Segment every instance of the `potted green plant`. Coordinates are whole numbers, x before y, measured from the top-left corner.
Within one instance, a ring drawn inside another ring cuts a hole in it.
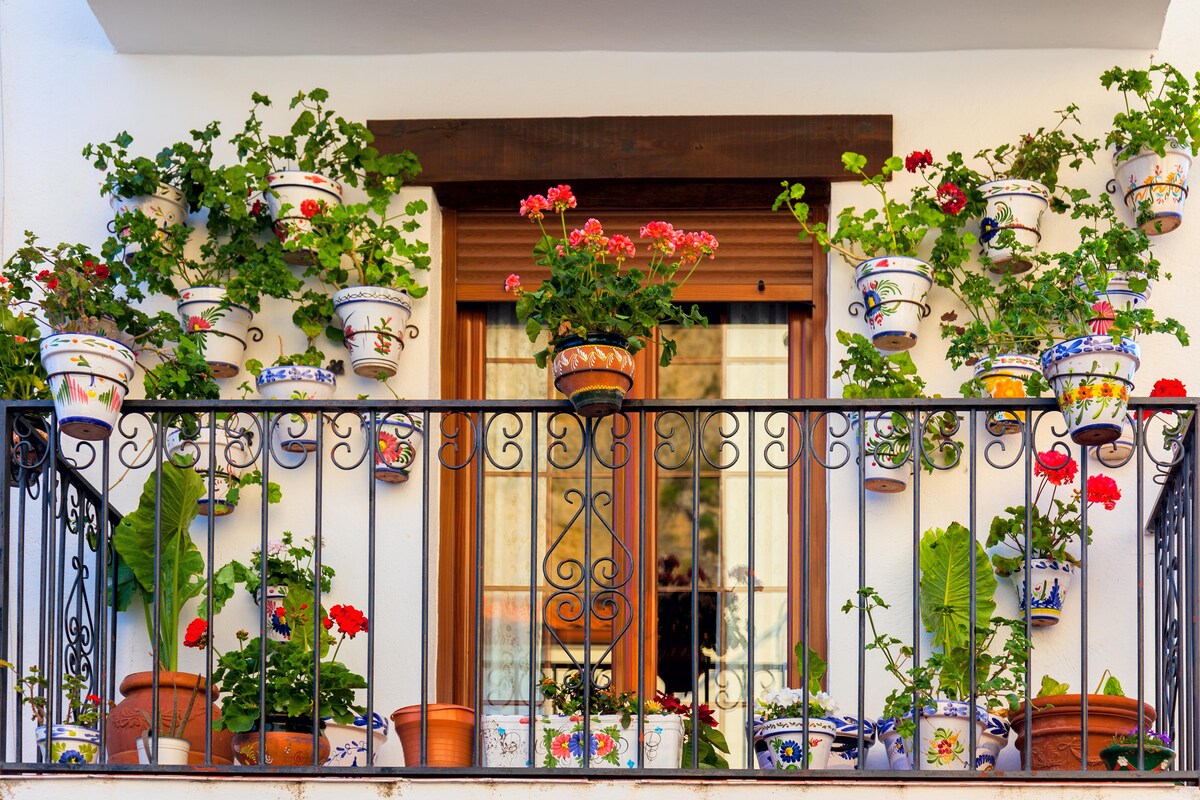
[[[759,765],[780,770],[826,769],[837,730],[836,719],[837,707],[830,695],[822,690],[821,682],[828,665],[818,654],[797,644],[795,648],[798,674],[804,674],[803,663],[807,657],[808,690],[784,688],[768,692],[755,699],[754,739],[765,743],[766,747]],[[808,717],[806,740],[804,717]]]
[[[1200,142],[1200,72],[1192,80],[1167,62],[1150,65],[1147,69],[1126,69],[1116,66],[1102,73],[1100,82],[1107,89],[1115,89],[1123,95],[1124,108],[1115,115],[1104,145],[1114,148],[1113,159],[1115,190],[1122,192],[1124,203],[1134,214],[1136,224],[1150,236],[1173,231],[1181,222],[1191,160]]]
[[[11,284],[7,278],[0,274],[0,400],[45,400],[51,398],[47,376],[42,368],[39,356],[40,329],[33,318],[12,305]],[[45,420],[37,414],[20,414],[12,432],[11,458],[8,465],[8,483],[16,487],[33,478],[35,467],[42,462],[48,438]]]
[[[644,270],[625,263],[636,257],[634,242],[624,234],[606,234],[598,220],[589,219],[582,228],[568,232],[565,213],[578,205],[569,185],[552,186],[545,195],[532,195],[520,203],[520,213],[538,225],[543,236],[534,249],[535,263],[551,272],[536,290],[525,289],[517,275],[510,275],[504,287],[517,295],[517,318],[525,324],[531,343],[548,330],[551,343],[533,355],[538,366],[544,369],[552,352],[555,386],[570,399],[577,413],[588,418],[616,412],[634,380],[633,355],[653,340],[660,346],[659,366],[668,366],[676,352],[677,343],[663,332],[661,325],[708,325],[696,304],[688,311],[675,302],[676,291],[688,280],[702,258],[715,258],[718,242],[710,233],[677,231],[671,224],[654,220],[640,229],[650,255]],[[561,238],[549,235],[543,223],[547,210],[559,215]]]
[[[44,672],[36,665],[31,665],[26,675],[21,675],[14,664],[0,660],[0,668],[7,668],[16,675],[14,689],[18,703],[29,705],[32,721],[36,724],[35,737],[43,760],[56,764],[98,764],[100,754],[98,725],[101,714],[102,702],[100,697],[89,692],[89,682],[77,673],[63,671],[59,688],[66,700],[65,706],[59,705],[59,711],[64,714],[63,721],[48,725],[49,692],[50,682]]]
[[[1031,623],[1035,626],[1050,626],[1058,623],[1075,572],[1082,564],[1067,548],[1082,538],[1091,543],[1092,528],[1082,529],[1082,505],[1099,505],[1111,511],[1121,496],[1117,484],[1111,477],[1101,474],[1089,475],[1085,495],[1073,486],[1078,469],[1076,462],[1063,450],[1050,450],[1037,453],[1033,471],[1041,480],[1032,504],[1009,507],[992,520],[987,541],[988,548],[1005,547],[1016,555],[992,555],[992,562],[998,576],[1012,576],[1021,609],[1029,605]],[[1045,513],[1037,506],[1048,485],[1052,486]],[[1058,488],[1069,485],[1073,488],[1065,499],[1057,496]],[[1028,551],[1031,581],[1026,584],[1025,559]],[[1026,529],[1026,513],[1031,522]]]
[[[1175,757],[1175,751],[1172,746],[1172,739],[1168,734],[1151,730],[1142,732],[1136,725],[1128,731],[1114,735],[1111,744],[1100,751],[1100,757],[1109,771],[1150,771],[1154,772],[1172,769]]]

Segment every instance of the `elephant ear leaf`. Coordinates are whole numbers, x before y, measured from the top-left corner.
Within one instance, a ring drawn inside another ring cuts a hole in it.
[[[204,573],[203,557],[188,533],[190,526],[198,513],[198,502],[205,493],[204,481],[192,470],[164,463],[161,468],[161,503],[159,503],[156,476],[152,474],[143,488],[138,507],[120,521],[113,538],[114,548],[132,574],[145,598],[152,599],[155,583],[155,546],[157,538],[160,544],[161,573],[160,590],[165,601],[177,606],[200,591],[203,583],[195,579]],[[158,527],[161,537],[156,537],[156,506],[158,510]]]
[[[945,652],[970,646],[970,619],[971,587],[970,548],[975,547],[975,619],[977,625],[986,625],[996,610],[994,597],[997,584],[987,553],[966,528],[955,522],[946,529],[929,529],[922,538],[920,545],[920,610],[925,629],[932,634],[932,644]]]

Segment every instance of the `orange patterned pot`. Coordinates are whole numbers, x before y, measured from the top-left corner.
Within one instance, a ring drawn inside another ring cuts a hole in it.
[[[325,763],[330,753],[330,744],[323,732],[319,740],[319,752],[314,762],[312,721],[288,719],[282,722],[268,722],[265,737],[265,758],[262,763],[268,766],[308,766]],[[235,734],[232,739],[233,751],[238,763],[244,765],[259,765],[259,733],[256,728],[248,732]]]
[[[576,336],[565,338],[555,345],[555,355],[552,366],[556,388],[568,397],[579,415],[585,417],[602,417],[619,411],[625,395],[632,387],[634,375],[634,359],[625,346],[627,340],[616,334],[592,333],[585,339]]]

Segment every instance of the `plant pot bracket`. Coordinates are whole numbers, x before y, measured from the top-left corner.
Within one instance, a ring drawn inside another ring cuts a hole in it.
[[[1123,201],[1126,206],[1130,207],[1130,198],[1134,193],[1158,187],[1170,187],[1171,189],[1181,191],[1185,199],[1189,196],[1189,187],[1185,184],[1176,183],[1167,181],[1156,181],[1137,185],[1134,189],[1127,191],[1123,194]],[[1120,191],[1120,183],[1114,178],[1109,180],[1106,185],[1106,189],[1109,194],[1115,194]]]
[[[907,299],[888,299],[880,302],[879,306],[884,306],[892,304],[908,303],[916,306],[920,309],[919,314],[920,318],[924,319],[932,314],[932,309],[929,304]],[[861,301],[853,301],[848,307],[848,312],[852,317],[857,317],[859,313],[865,311],[865,304]]]

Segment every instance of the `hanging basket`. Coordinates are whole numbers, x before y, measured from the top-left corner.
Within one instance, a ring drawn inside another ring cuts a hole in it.
[[[268,174],[266,180],[270,188],[265,197],[269,213],[273,222],[276,236],[284,243],[312,230],[310,219],[325,207],[341,205],[343,201],[343,187],[339,182],[318,174],[299,170],[284,170]],[[312,258],[311,252],[305,250],[287,251],[283,254],[285,261],[295,264],[308,264]],[[285,212],[283,206],[290,206]]]
[[[1120,437],[1135,373],[1140,363],[1140,350],[1137,343],[1128,338],[1122,338],[1118,344],[1111,336],[1093,335],[1070,340],[1054,346],[1043,353],[1041,359],[1043,373],[1056,397],[1074,442],[1083,445],[1102,445],[1116,440]]]
[[[979,189],[987,205],[980,226],[980,241],[984,252],[992,261],[991,271],[998,273],[1022,273],[1033,267],[1028,255],[1037,250],[1041,237],[1040,226],[1043,215],[1049,206],[1050,193],[1046,186],[1036,181],[1013,179],[985,182]],[[1010,238],[1000,235],[1010,230],[1017,247],[1000,245],[1000,240]]]
[[[915,345],[920,321],[931,312],[924,300],[933,283],[931,266],[916,258],[901,256],[883,256],[862,261],[856,268],[856,285],[862,294],[864,314],[872,341],[878,349],[888,351],[900,351],[910,349]]]
[[[981,382],[988,396],[997,399],[1026,398],[1025,379],[1040,371],[1039,357],[1009,353],[979,360],[975,367],[974,377]],[[988,431],[996,436],[1020,433],[1025,420],[1025,411],[995,411],[988,414],[985,424]]]
[[[1126,150],[1117,150],[1113,156],[1114,184],[1109,189],[1120,193],[1126,206],[1133,212],[1136,223],[1147,235],[1155,236],[1175,230],[1182,222],[1184,204],[1188,193],[1188,175],[1192,159],[1192,153],[1174,140],[1169,140],[1164,157],[1147,148],[1125,160],[1118,160]]]
[[[331,371],[316,367],[292,366],[265,367],[256,379],[258,393],[268,400],[286,400],[293,399],[326,400],[331,399],[336,389],[336,378]],[[320,424],[315,413],[282,413],[271,420],[271,434],[274,444],[286,451],[294,453],[311,452],[316,449],[316,425]]]
[[[1031,583],[1028,591],[1026,586],[1024,564],[1013,575],[1014,586],[1017,592],[1019,607],[1023,610],[1029,597],[1031,625],[1039,627],[1046,627],[1056,625],[1060,619],[1068,589],[1070,588],[1075,570],[1071,563],[1042,558],[1030,560]]]

